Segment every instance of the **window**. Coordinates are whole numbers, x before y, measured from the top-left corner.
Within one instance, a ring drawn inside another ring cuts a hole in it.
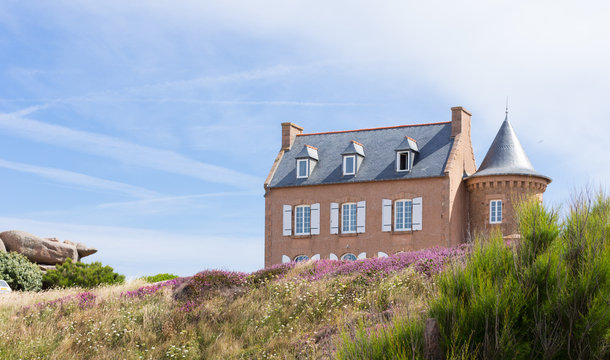
[[[299,255],[294,258],[294,262],[303,262],[309,260],[309,257],[305,255]]]
[[[491,200],[490,203],[490,223],[493,224],[498,224],[502,222],[502,200]]]
[[[343,157],[343,175],[354,175],[356,171],[356,159],[355,155],[349,155]]]
[[[357,203],[347,203],[342,205],[342,233],[356,233],[357,211]]]
[[[405,151],[401,152],[397,152],[397,157],[396,161],[397,167],[397,171],[409,171],[410,169],[410,165],[409,158],[410,152],[408,151]]]
[[[358,259],[357,258],[354,254],[350,253],[346,253],[341,257],[341,261],[342,260],[354,261]]]
[[[298,159],[297,162],[297,178],[307,178],[309,174],[309,160],[307,159]]]
[[[302,205],[295,208],[295,235],[310,235],[310,205]]]
[[[395,203],[395,231],[400,231],[411,230],[412,226],[412,200],[396,200]]]

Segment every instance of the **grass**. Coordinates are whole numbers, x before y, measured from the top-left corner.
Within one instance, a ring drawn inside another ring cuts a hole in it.
[[[221,271],[204,271],[190,278],[180,278],[150,285],[142,279],[119,285],[99,287],[88,290],[75,288],[40,292],[15,292],[2,297],[0,308],[0,359],[297,359],[329,359],[335,356],[337,343],[341,342],[341,334],[355,334],[360,328],[381,329],[396,318],[424,312],[431,297],[436,292],[434,282],[429,274],[440,269],[447,260],[465,255],[466,247],[452,249],[435,249],[398,255],[389,258],[360,260],[355,262],[339,261],[325,261],[279,265],[250,274]]]

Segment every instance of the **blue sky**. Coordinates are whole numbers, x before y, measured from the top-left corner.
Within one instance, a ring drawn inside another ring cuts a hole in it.
[[[0,177],[2,200],[0,230],[19,229],[43,236],[84,242],[101,250],[86,261],[101,261],[130,276],[168,272],[185,275],[207,268],[253,271],[263,266],[264,199],[263,182],[280,146],[280,122],[291,121],[303,126],[307,133],[450,120],[450,106],[462,105],[473,113],[473,144],[479,165],[503,119],[505,100],[509,96],[511,121],[536,170],[555,179],[544,196],[550,205],[564,202],[574,188],[608,186],[610,175],[608,97],[610,93],[610,27],[605,16],[610,10],[605,2],[462,2],[258,1],[254,2],[158,1],[7,1],[0,3]]]

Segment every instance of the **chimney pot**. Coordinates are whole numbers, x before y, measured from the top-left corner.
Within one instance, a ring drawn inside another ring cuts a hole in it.
[[[471,113],[463,107],[460,106],[451,108],[452,114],[452,121],[451,136],[452,138],[459,134],[463,132],[467,132],[469,137],[470,133],[471,123]]]

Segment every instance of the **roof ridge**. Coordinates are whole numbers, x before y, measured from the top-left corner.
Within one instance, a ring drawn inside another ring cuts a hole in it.
[[[344,133],[351,132],[368,131],[377,130],[392,129],[405,127],[426,126],[432,125],[449,124],[452,122],[450,120],[445,122],[437,122],[433,123],[415,124],[402,125],[382,127],[372,128],[359,129],[349,130],[336,131],[322,132],[315,133],[299,134],[295,135],[298,136],[318,135],[329,134]]]

